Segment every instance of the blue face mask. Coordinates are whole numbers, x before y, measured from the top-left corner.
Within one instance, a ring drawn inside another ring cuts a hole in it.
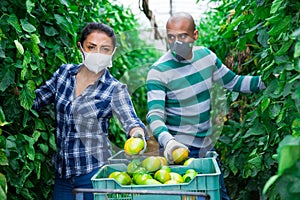
[[[175,42],[171,43],[170,44],[170,49],[172,54],[176,59],[180,61],[185,60],[189,57],[192,51],[193,46],[193,42],[183,42],[176,40]]]

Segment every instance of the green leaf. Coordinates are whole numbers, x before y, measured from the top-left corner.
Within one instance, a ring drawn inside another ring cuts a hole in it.
[[[243,169],[242,176],[243,178],[247,178],[251,176],[252,172],[250,168],[248,167],[247,167]]]
[[[35,186],[32,182],[31,180],[27,180],[24,185],[26,188],[34,188]]]
[[[46,141],[48,141],[49,135],[48,137],[48,132],[41,132],[41,138],[45,140]]]
[[[38,118],[39,116],[38,112],[36,110],[30,109],[30,111],[34,116]]]
[[[14,27],[17,32],[21,33],[22,31],[22,30],[17,17],[15,14],[11,14],[8,19],[8,23]]]
[[[259,43],[264,47],[267,47],[268,45],[268,41],[269,37],[266,30],[264,29],[262,29],[257,32],[258,36],[257,38]]]
[[[233,157],[233,158],[229,160],[229,164],[230,170],[234,173],[232,174],[236,175],[238,171],[238,167],[237,169],[236,164],[239,162],[236,162],[236,157]]]
[[[275,105],[272,105],[270,110],[271,114],[271,116],[273,119],[278,116],[281,110],[281,105],[277,104],[273,104]]]
[[[36,30],[36,28],[26,20],[25,19],[21,19],[23,20],[19,20],[21,21],[21,25],[23,30],[29,33],[35,32]]]
[[[49,149],[47,145],[45,144],[38,144],[39,148],[41,149],[44,154],[47,154]]]
[[[300,118],[296,118],[292,123],[292,128],[291,126],[292,130],[292,134],[293,136],[297,136],[300,137]]]
[[[66,7],[70,7],[70,3],[68,1],[64,0],[59,0],[61,4],[65,5]]]
[[[30,14],[35,5],[36,4],[30,1],[31,0],[26,0],[26,11]]]
[[[44,31],[45,35],[50,36],[54,36],[58,34],[58,32],[55,28],[51,26],[52,27],[44,26]]]
[[[60,52],[56,52],[55,54],[59,59],[65,63],[67,63],[66,59],[65,58],[63,53],[59,51]]]
[[[55,136],[54,134],[50,133],[49,136],[50,134],[49,141],[49,145],[52,149],[56,151],[57,150]]]
[[[291,25],[292,18],[291,16],[287,16],[283,19],[282,19],[281,23],[274,24],[274,25],[268,33],[270,36],[276,36],[281,33],[286,31],[283,29],[286,29],[287,28],[290,23]]]
[[[16,193],[21,195],[21,196],[25,198],[23,199],[30,199],[30,200],[34,199],[32,195],[31,196],[31,191],[30,193],[27,187],[26,189],[26,187],[23,183],[22,187],[20,187],[16,188]],[[25,182],[26,180],[24,177],[23,181]]]
[[[263,22],[256,24],[255,26],[247,30],[246,29],[246,33],[249,33],[258,29],[263,25]]]
[[[22,45],[18,40],[14,40],[15,45],[19,53],[22,55],[24,54],[24,49]]]
[[[300,178],[296,176],[299,175],[299,168],[298,170],[296,169],[292,175],[294,179],[293,178],[293,182],[291,181],[292,182],[289,188],[289,190],[292,194],[293,195],[295,196],[295,199],[298,199],[300,194]]]
[[[274,66],[275,62],[275,60],[272,60],[270,64],[264,68],[263,67],[263,72],[265,72],[269,70]]]
[[[0,91],[4,92],[7,88],[10,85],[14,83],[15,79],[15,74],[13,70],[13,67],[9,65],[4,66],[0,67]]]
[[[27,66],[27,65],[31,63],[31,55],[29,51],[26,51],[25,54],[22,65],[23,68]],[[24,80],[23,78],[22,80]]]
[[[5,152],[1,150],[0,153],[0,166],[8,166],[9,165],[8,160],[8,159]]]
[[[295,41],[291,40],[288,40],[290,41],[285,42],[278,51],[273,55],[278,56],[285,54],[289,49],[293,43]]]
[[[35,130],[32,136],[35,142],[37,142],[39,138],[41,135],[40,131],[36,130]]]
[[[35,128],[33,129],[38,130],[44,131],[47,130],[45,125],[43,121],[41,119],[37,118],[36,120],[35,118]],[[41,134],[42,135],[44,132],[41,133]]]
[[[20,77],[22,81],[25,80],[25,77],[28,71],[27,66],[26,66],[22,68]]]
[[[4,149],[6,145],[6,137],[2,135],[1,136],[1,131],[0,134],[0,148],[3,148]]]
[[[278,169],[278,174],[283,174],[285,170],[286,170],[293,166],[296,162],[300,160],[300,137],[294,137],[290,135],[287,135],[279,144],[278,149],[277,147],[278,159],[278,164],[279,162]]]
[[[273,23],[277,23],[281,21],[284,16],[285,15],[281,12],[279,13],[278,13],[275,15],[271,15],[271,17],[264,19],[267,21],[273,24]]]
[[[294,53],[294,58],[300,57],[300,40],[298,40],[295,46]]]
[[[263,191],[264,196],[266,194],[268,189],[269,189],[271,185],[273,185],[280,176],[281,175],[275,175],[273,176],[268,180],[264,186]]]
[[[27,123],[29,119],[29,112],[26,110],[25,109],[23,118],[22,123],[22,127],[24,127],[24,129],[27,125]]]
[[[30,35],[30,38],[32,42],[32,50],[33,54],[37,57],[39,57],[40,51],[40,49],[38,45],[41,41],[40,42],[40,38],[35,34],[31,34],[33,35]],[[35,70],[34,68],[33,70]]]
[[[281,65],[282,64],[286,64],[290,62],[290,59],[288,55],[281,55],[283,56],[278,56],[274,57],[274,59],[276,63],[276,64]]]
[[[281,5],[284,0],[274,0],[271,7],[270,13],[272,14],[276,13],[281,6]]]
[[[39,57],[40,53],[40,50],[38,45],[37,44],[33,44],[32,46],[32,50],[33,54],[37,57]],[[31,63],[31,70],[32,68],[33,70],[37,69],[37,65],[36,67],[32,67],[33,66]]]
[[[39,180],[41,176],[41,162],[38,155],[37,157],[36,155],[36,159],[34,161],[35,171],[37,175],[37,179]]]
[[[27,153],[27,157],[31,160],[34,160],[35,156],[35,152],[34,145],[35,142],[33,138],[26,135],[23,135],[24,139],[28,142],[27,146],[25,143],[25,149]]]
[[[300,28],[299,28],[295,30],[290,36],[294,39],[299,36],[300,36]]]
[[[249,163],[255,167],[256,168],[260,169],[262,164],[262,156],[260,155],[258,156],[253,158],[249,160],[248,159],[248,163]]]
[[[39,44],[40,42],[39,36],[35,34],[31,34],[30,36],[31,40],[34,44]]]
[[[27,110],[28,110],[32,107],[35,96],[34,89],[35,91],[35,85],[34,81],[30,80],[29,80],[23,88],[20,93],[19,99],[21,102],[21,106]]]
[[[37,152],[36,155],[36,159],[34,160],[38,162],[43,161],[41,162],[45,161],[46,158],[44,154]]]
[[[295,75],[287,82],[290,84],[291,84],[296,81],[300,79],[300,74],[296,75]]]
[[[14,136],[9,136],[6,141],[6,148],[10,150],[15,150],[16,148],[16,137]]]
[[[54,18],[56,19],[58,25],[64,26],[63,27],[65,31],[66,31],[70,34],[74,36],[73,26],[70,24],[67,18],[58,14],[54,14]]]
[[[3,48],[0,48],[0,58],[6,58],[5,52],[1,49]]]
[[[276,123],[280,123],[282,120],[284,116],[286,111],[284,110],[286,109],[282,109],[279,114],[276,120]]]
[[[242,138],[246,138],[250,136],[255,136],[262,135],[266,132],[265,131],[261,124],[257,121],[256,121],[254,126],[251,127]]]
[[[23,166],[21,170],[21,171],[18,172],[18,179],[17,179],[15,184],[17,184],[16,186],[19,190],[19,188],[23,189],[24,184],[29,176],[30,176],[33,170],[34,166],[32,163],[33,162],[27,162],[26,165]],[[28,198],[31,199],[33,198]]]
[[[0,107],[0,126],[4,126],[9,124],[12,122],[7,122],[5,118],[6,118],[1,106]]]
[[[6,200],[7,199],[6,195],[7,191],[8,187],[7,189],[7,180],[4,174],[0,173],[0,199]]]
[[[261,102],[261,107],[263,113],[268,107],[270,103],[270,98],[265,98],[267,97],[263,98]]]

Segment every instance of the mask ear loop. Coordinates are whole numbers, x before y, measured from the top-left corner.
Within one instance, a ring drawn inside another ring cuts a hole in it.
[[[79,48],[80,48],[83,59],[84,61],[85,59],[85,52],[80,42],[79,44]]]
[[[108,68],[111,68],[112,66],[112,59],[117,48],[118,47],[115,47],[111,55],[111,65],[108,66]]]
[[[113,56],[117,48],[118,47],[115,47],[111,55],[112,56]]]

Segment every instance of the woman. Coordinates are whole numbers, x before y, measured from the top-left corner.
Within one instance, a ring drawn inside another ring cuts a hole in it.
[[[80,42],[78,42],[78,46],[82,54],[83,63],[78,65],[74,64],[65,64],[61,66],[45,84],[35,91],[36,97],[33,108],[37,110],[46,105],[54,103],[57,123],[56,132],[57,151],[53,158],[55,169],[55,180],[53,196],[53,200],[68,200],[75,199],[75,195],[71,192],[75,188],[92,188],[91,178],[103,165],[108,164],[108,158],[112,155],[110,143],[108,136],[109,121],[114,112],[121,123],[128,137],[141,137],[144,141],[145,147],[141,153],[146,149],[146,143],[145,139],[146,131],[145,126],[137,116],[125,85],[116,80],[109,72],[107,68],[112,66],[112,57],[116,48],[116,37],[113,29],[108,26],[101,23],[89,23],[82,31]],[[84,200],[93,199],[93,194],[85,193]]]

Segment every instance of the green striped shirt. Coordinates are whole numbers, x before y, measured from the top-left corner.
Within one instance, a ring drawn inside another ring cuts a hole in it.
[[[179,62],[168,52],[157,61],[150,69],[148,73],[146,85],[147,89],[148,105],[148,109],[147,120],[151,131],[160,144],[164,146],[171,139],[177,134],[189,136],[185,138],[187,140],[191,137],[204,137],[211,134],[209,130],[211,126],[210,117],[211,104],[210,99],[210,91],[213,87],[213,83],[217,83],[221,84],[226,88],[232,91],[236,91],[245,93],[256,92],[265,87],[259,76],[243,76],[237,75],[226,67],[215,54],[208,49],[203,47],[194,47],[193,52],[193,56],[192,60]],[[188,141],[180,141],[186,144],[190,142]]]

